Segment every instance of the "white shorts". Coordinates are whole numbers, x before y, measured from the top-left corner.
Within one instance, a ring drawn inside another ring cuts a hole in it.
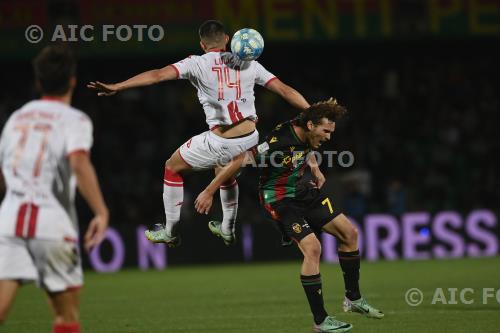
[[[25,239],[14,237],[0,237],[0,280],[17,280],[23,282],[35,281],[38,286],[50,292],[58,292],[81,287],[83,283],[83,275],[80,256],[78,250],[78,244],[72,241],[58,241],[34,239]]]
[[[235,157],[245,152],[258,144],[259,136],[256,129],[252,134],[239,138],[227,139],[216,135],[209,130],[193,137],[180,147],[180,152],[181,158],[195,170],[213,169],[218,166],[223,166],[231,161]]]

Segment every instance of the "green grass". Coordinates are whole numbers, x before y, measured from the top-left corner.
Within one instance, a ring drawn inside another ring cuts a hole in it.
[[[163,332],[267,332],[311,332],[312,322],[305,296],[299,282],[299,263],[270,263],[264,264],[183,267],[168,269],[164,271],[124,271],[114,274],[101,275],[89,272],[86,276],[86,287],[82,290],[81,317],[83,331],[92,333]],[[341,312],[343,282],[339,266],[322,264],[323,286],[327,310],[338,318],[354,325],[354,332],[500,332],[500,305],[495,298],[489,300],[489,304],[482,304],[482,288],[490,287],[500,290],[500,257],[487,259],[465,260],[362,263],[361,280],[362,291],[369,301],[384,311],[387,317],[382,320],[367,319],[357,314],[345,314]],[[50,314],[43,294],[31,285],[21,290],[5,327],[0,328],[1,332],[50,332]],[[459,304],[453,305],[431,304],[432,297],[437,287],[445,288],[472,288],[476,291],[473,297],[474,305]],[[424,293],[424,301],[419,307],[411,307],[406,304],[404,297],[406,290],[413,287],[420,288]]]

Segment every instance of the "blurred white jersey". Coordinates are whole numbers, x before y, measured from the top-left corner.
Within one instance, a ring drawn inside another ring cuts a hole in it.
[[[0,209],[0,236],[46,239],[50,240],[77,239],[78,231],[74,200],[76,181],[71,171],[68,158],[70,154],[82,151],[88,152],[92,145],[92,121],[82,112],[56,100],[44,100],[30,101],[12,114],[4,127],[0,141],[0,163],[7,187],[6,194]]]
[[[209,52],[201,56],[191,56],[183,60],[171,65],[177,72],[178,78],[189,80],[193,86],[197,88],[198,97],[206,115],[206,121],[210,129],[223,125],[229,125],[240,121],[246,118],[253,120],[257,119],[254,101],[254,89],[255,83],[264,86],[276,77],[265,69],[261,64],[256,61],[245,62],[235,65],[231,54],[220,50],[215,52]]]

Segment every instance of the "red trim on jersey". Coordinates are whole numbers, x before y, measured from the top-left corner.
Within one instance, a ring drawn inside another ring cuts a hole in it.
[[[277,201],[281,200],[285,197],[286,191],[286,187],[284,186],[288,183],[288,179],[293,172],[293,170],[289,169],[281,176],[277,179],[274,185],[275,196]]]
[[[180,157],[189,167],[193,168],[194,167],[185,160],[180,152],[180,149],[178,152]]]
[[[265,87],[271,82],[276,79],[279,79],[276,77],[274,77],[270,79],[264,84],[264,88]]]
[[[37,205],[31,204],[31,209],[29,222],[28,229],[27,237],[30,238],[34,238],[35,236],[37,219],[38,215],[39,208]]]
[[[180,75],[180,73],[178,69],[174,64],[170,64],[169,66],[173,67],[176,73],[176,79],[179,79]]]
[[[74,150],[66,154],[66,158],[68,158],[73,155],[80,154],[89,154],[89,151],[84,149],[78,149]]]
[[[43,95],[41,98],[41,100],[56,101],[62,102],[63,100],[63,98],[59,96],[53,96]]]
[[[25,220],[26,212],[28,205],[29,204],[23,203],[20,207],[18,212],[16,226],[15,233],[16,237],[22,237],[23,235],[24,224]]]

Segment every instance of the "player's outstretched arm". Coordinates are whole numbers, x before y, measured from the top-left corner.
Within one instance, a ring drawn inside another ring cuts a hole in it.
[[[86,85],[89,88],[97,91],[98,96],[109,96],[113,95],[122,90],[155,84],[163,81],[177,79],[177,71],[170,65],[161,68],[144,72],[133,77],[125,81],[117,83],[111,84],[107,84],[97,81],[90,82]]]
[[[84,237],[84,247],[89,252],[92,248],[100,243],[104,237],[108,226],[109,214],[108,209],[104,201],[95,170],[87,153],[77,153],[69,156],[69,160],[71,168],[76,176],[78,188],[82,196],[87,202],[94,214],[94,218],[91,220]]]
[[[275,93],[279,95],[283,98],[290,104],[295,107],[303,110],[307,109],[310,105],[302,95],[297,91],[293,88],[287,85],[278,79],[274,79],[267,84],[266,88]]]
[[[223,167],[219,169],[215,177],[207,187],[198,196],[195,201],[195,208],[199,214],[208,214],[211,208],[213,200],[213,196],[222,184],[227,181],[236,174],[242,165],[245,160],[246,154],[247,153],[243,153],[234,158],[230,163]]]

